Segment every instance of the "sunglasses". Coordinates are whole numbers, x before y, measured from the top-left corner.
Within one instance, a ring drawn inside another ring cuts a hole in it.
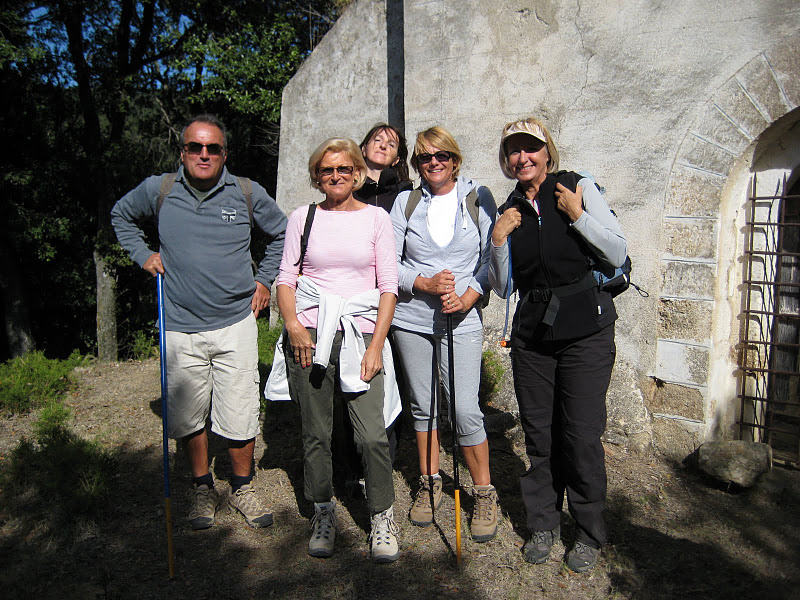
[[[438,151],[434,154],[428,153],[424,153],[417,155],[416,159],[419,164],[426,164],[430,163],[433,158],[436,158],[437,162],[442,163],[449,161],[452,157],[452,153],[447,151]]]
[[[215,143],[209,144],[203,144],[196,142],[189,142],[184,144],[184,148],[187,153],[191,155],[198,155],[202,153],[203,148],[206,148],[209,155],[216,156],[222,155],[226,149],[220,144]]]
[[[338,172],[339,175],[351,175],[354,170],[354,166],[347,165],[345,166],[331,167],[317,168],[317,174],[320,176],[329,177],[333,175],[334,171]]]

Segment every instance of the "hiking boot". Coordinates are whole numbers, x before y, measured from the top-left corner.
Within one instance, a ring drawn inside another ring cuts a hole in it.
[[[432,524],[433,518],[433,511],[439,507],[442,499],[442,482],[441,478],[435,478],[423,474],[420,478],[420,488],[417,493],[411,508],[409,515],[411,523],[417,526],[426,527]]]
[[[193,483],[193,489],[188,492],[191,496],[191,505],[188,517],[189,523],[192,529],[196,530],[209,528],[214,525],[216,508],[219,502],[220,496],[219,492],[214,488],[204,484],[198,485]]]
[[[311,522],[312,532],[308,546],[308,551],[311,556],[325,558],[332,556],[334,551],[334,545],[336,530],[335,501],[323,503],[315,503],[315,513]]]
[[[374,515],[371,520],[371,531],[370,535],[371,549],[371,556],[373,561],[379,563],[386,563],[395,561],[399,556],[399,549],[396,535],[400,530],[394,521],[393,516],[393,506],[383,511]]]
[[[543,564],[548,560],[552,547],[560,537],[560,526],[552,530],[534,532],[531,537],[525,544],[523,548],[523,553],[525,561],[534,564]]]
[[[595,548],[581,542],[576,542],[574,547],[567,553],[565,561],[568,567],[573,571],[577,573],[583,573],[588,571],[595,567],[601,552],[600,548]]]
[[[243,515],[248,525],[254,528],[266,527],[273,523],[273,516],[270,511],[262,507],[251,484],[245,484],[235,491],[228,499],[228,503],[231,509],[237,510]]]
[[[483,486],[474,485],[473,490],[474,506],[471,526],[472,538],[477,542],[484,542],[489,541],[495,537],[498,523],[497,506],[497,493],[495,487],[491,485]]]

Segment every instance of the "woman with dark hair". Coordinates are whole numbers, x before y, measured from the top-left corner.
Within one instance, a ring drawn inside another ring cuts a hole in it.
[[[389,213],[399,192],[409,190],[413,187],[408,174],[408,149],[404,135],[396,128],[385,123],[379,123],[372,127],[365,136],[360,146],[367,168],[367,178],[362,187],[354,192],[355,197],[365,203],[381,207]]]
[[[367,176],[362,186],[353,192],[355,198],[367,204],[377,206],[390,212],[397,196],[400,192],[409,190],[413,187],[408,174],[408,150],[405,137],[400,130],[386,123],[378,123],[371,128],[363,138],[360,147],[367,169]],[[363,474],[360,457],[353,443],[353,431],[348,412],[343,409],[336,416],[341,422],[341,432],[334,432],[334,451],[341,461],[346,470],[348,483],[360,482],[363,490]],[[402,429],[402,416],[398,416],[387,428],[387,436],[390,447],[390,458],[394,464],[398,446],[398,439]],[[394,368],[403,395],[402,377],[399,362]]]
[[[618,223],[592,180],[572,172],[558,171],[559,159],[554,141],[541,121],[530,118],[508,123],[501,134],[499,156],[502,173],[518,183],[499,211],[493,232],[490,277],[494,291],[504,298],[515,287],[519,295],[511,336],[511,357],[514,385],[531,468],[519,479],[531,537],[522,549],[526,561],[536,564],[547,562],[553,545],[560,538],[560,514],[565,492],[570,514],[577,524],[575,542],[565,558],[568,568],[580,573],[594,568],[607,537],[603,514],[606,492],[606,474],[601,436],[606,426],[606,394],[615,358],[614,323],[617,317],[611,295],[599,288],[592,272],[593,264],[621,267],[627,255],[627,243]],[[507,277],[511,258],[511,281]]]

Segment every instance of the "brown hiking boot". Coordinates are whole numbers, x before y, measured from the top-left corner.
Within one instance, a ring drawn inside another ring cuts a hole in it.
[[[267,527],[273,523],[273,516],[269,509],[263,507],[256,496],[254,488],[251,484],[245,484],[228,497],[228,503],[230,508],[241,513],[244,517],[248,525],[255,528]]]
[[[472,537],[476,542],[484,542],[489,541],[495,537],[498,523],[497,506],[497,493],[495,487],[491,485],[482,486],[474,485],[473,489],[474,507],[471,525]]]
[[[422,475],[420,478],[420,488],[416,495],[411,509],[409,515],[411,523],[417,526],[426,527],[432,524],[433,520],[433,511],[439,507],[442,499],[442,482],[441,478],[434,478],[428,475]]]
[[[220,494],[216,489],[204,484],[198,485],[193,483],[193,489],[188,492],[191,497],[191,506],[188,517],[190,525],[194,530],[209,528],[214,525],[216,508],[220,498]]]

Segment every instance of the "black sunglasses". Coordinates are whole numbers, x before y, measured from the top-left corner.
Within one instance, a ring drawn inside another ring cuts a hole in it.
[[[351,175],[354,170],[354,166],[348,166],[328,167],[321,168],[317,168],[317,175],[322,176],[329,177],[336,171],[341,175]]]
[[[434,157],[440,163],[444,163],[448,161],[452,158],[452,153],[448,151],[438,151],[434,154],[428,153],[424,153],[417,155],[416,159],[419,164],[429,164]]]
[[[193,155],[198,155],[202,153],[203,148],[206,148],[209,155],[216,156],[222,155],[225,150],[224,146],[216,143],[208,144],[203,144],[196,142],[189,142],[184,144],[184,148],[187,153]]]

